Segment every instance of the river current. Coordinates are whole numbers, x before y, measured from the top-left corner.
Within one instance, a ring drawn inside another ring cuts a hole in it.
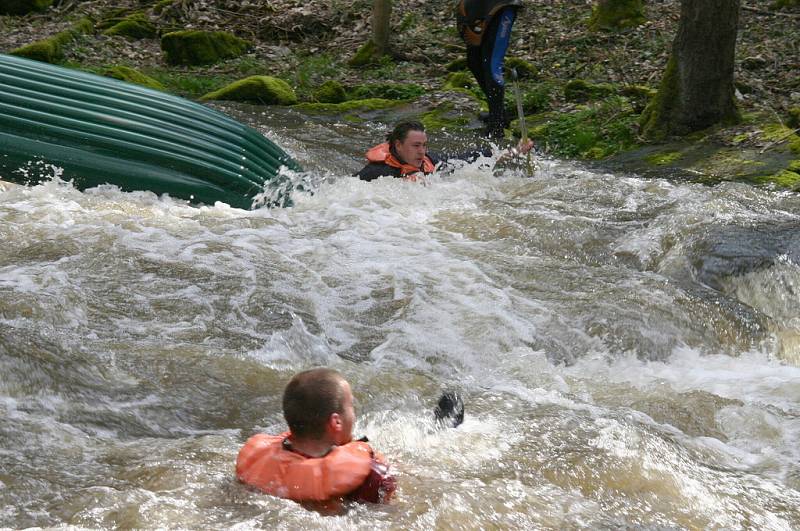
[[[111,186],[80,192],[58,179],[33,187],[10,186],[0,191],[0,527],[247,529],[798,529],[800,520],[800,195],[731,183],[715,186],[603,173],[561,161],[541,159],[533,178],[513,168],[493,172],[487,159],[430,177],[426,185],[388,179],[367,183],[348,176],[358,169],[364,149],[380,140],[386,126],[376,122],[324,122],[284,109],[228,108],[288,150],[308,171],[291,208],[244,211],[222,205],[196,206],[144,192],[123,193]],[[342,516],[325,517],[238,485],[233,468],[238,449],[252,433],[284,430],[279,395],[291,374],[319,364],[334,367],[350,380],[356,397],[357,427],[392,464],[400,486],[391,506],[356,506]],[[458,429],[435,430],[431,411],[442,389],[457,389],[466,401],[466,420]],[[431,135],[432,148],[457,147],[459,140]]]

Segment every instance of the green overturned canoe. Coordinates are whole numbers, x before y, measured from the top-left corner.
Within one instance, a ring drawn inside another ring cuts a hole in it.
[[[273,143],[254,130],[217,111],[172,95],[116,80],[21,58],[0,54],[0,179],[24,184],[33,183],[52,176],[50,165],[63,169],[62,179],[69,180],[80,190],[108,183],[127,191],[145,190],[207,204],[220,201],[239,208],[251,208],[255,196],[277,182],[280,166],[300,171],[298,164]]]

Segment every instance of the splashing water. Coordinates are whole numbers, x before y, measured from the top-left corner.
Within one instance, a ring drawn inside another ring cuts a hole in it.
[[[799,199],[794,195],[729,183],[714,187],[597,173],[558,161],[543,160],[534,179],[486,169],[486,160],[429,178],[426,186],[386,178],[367,184],[349,176],[359,168],[360,153],[381,136],[377,124],[316,124],[290,111],[246,112],[249,121],[291,151],[308,170],[290,208],[241,211],[221,204],[197,207],[144,192],[127,193],[105,186],[82,193],[57,179],[32,188],[0,189],[0,527],[73,526],[93,528],[459,528],[600,529],[625,527],[794,529],[800,526],[800,340]],[[358,506],[341,517],[323,517],[291,503],[249,491],[235,482],[232,468],[239,446],[253,431],[281,431],[280,393],[293,372],[318,364],[344,372],[356,392],[359,427],[391,461],[400,481],[397,499],[388,507]],[[456,430],[434,431],[432,411],[442,387],[458,389],[466,401],[466,422]]]

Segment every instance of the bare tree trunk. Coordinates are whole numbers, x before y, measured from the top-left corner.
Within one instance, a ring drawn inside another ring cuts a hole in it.
[[[372,19],[373,41],[375,48],[375,56],[380,57],[384,55],[388,52],[389,48],[391,6],[391,0],[374,0]]]
[[[735,48],[740,7],[740,0],[681,0],[681,14],[678,31],[673,44],[672,54],[661,82],[658,93],[643,112],[641,122],[643,135],[657,141],[671,135],[682,135],[708,127],[717,123],[735,122],[740,118],[735,104],[733,79]]]

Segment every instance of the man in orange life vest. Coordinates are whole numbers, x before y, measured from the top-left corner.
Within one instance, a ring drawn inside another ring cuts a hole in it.
[[[381,455],[375,452],[365,440],[352,441],[352,431],[355,419],[352,393],[348,382],[335,370],[323,368],[316,368],[296,374],[286,386],[283,396],[283,412],[290,430],[278,436],[258,434],[251,437],[239,451],[236,466],[237,478],[242,482],[258,488],[268,494],[300,502],[308,508],[329,512],[339,512],[344,501],[387,503],[395,491],[396,483]]]
[[[390,176],[415,181],[421,176],[431,174],[446,160],[453,159],[473,162],[481,156],[488,157],[492,155],[491,149],[476,150],[450,155],[439,155],[429,152],[427,148],[428,142],[423,123],[416,121],[399,122],[387,136],[387,141],[372,148],[366,153],[367,165],[356,174],[361,180],[370,181],[382,176]],[[502,163],[513,157],[527,153],[533,148],[533,142],[529,140],[521,141],[518,146],[507,151],[497,159],[496,165]]]

